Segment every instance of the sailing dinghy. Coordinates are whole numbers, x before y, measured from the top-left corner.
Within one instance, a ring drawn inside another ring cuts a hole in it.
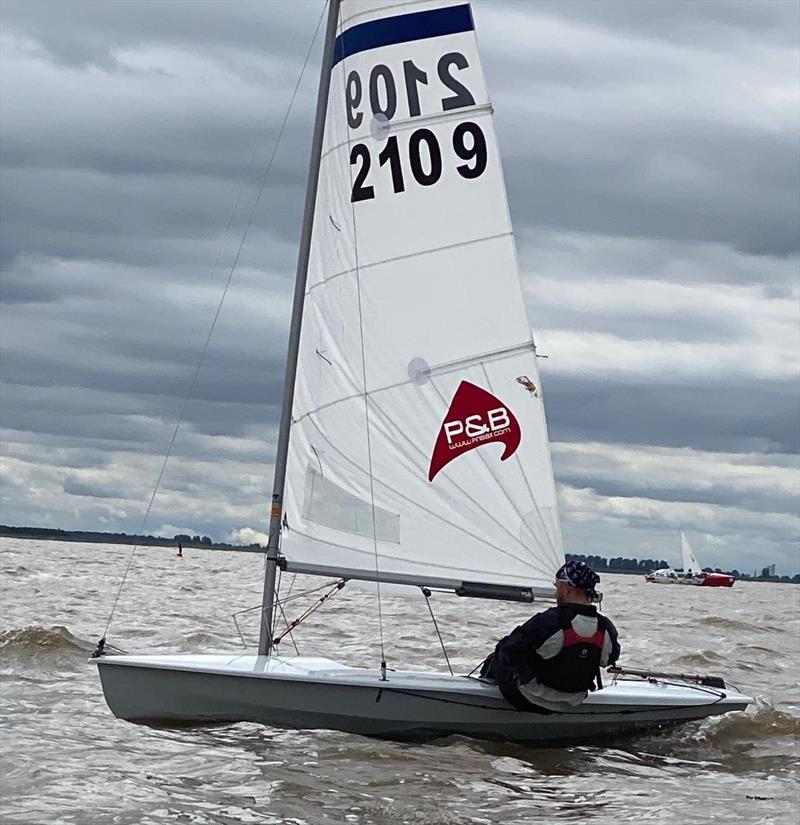
[[[525,741],[579,740],[743,710],[751,700],[716,680],[668,675],[616,673],[580,706],[543,714],[519,711],[507,703],[493,683],[469,676],[388,669],[382,649],[372,668],[352,668],[330,659],[279,655],[275,646],[275,587],[277,570],[449,591],[463,597],[529,601],[554,597],[552,579],[564,556],[536,353],[524,305],[500,159],[469,4],[444,0],[330,0],[296,284],[274,482],[258,653],[218,655],[101,655],[95,655],[106,699],[114,715],[128,720],[166,723],[250,721],[301,728],[327,728],[379,736],[462,734]]]
[[[709,587],[732,587],[736,577],[730,574],[704,571],[701,567],[688,540],[682,531],[680,537],[683,568],[677,571],[670,568],[662,568],[647,574],[644,579],[650,583],[685,584]]]

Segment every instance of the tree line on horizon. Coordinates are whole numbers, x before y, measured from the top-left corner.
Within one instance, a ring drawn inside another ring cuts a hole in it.
[[[586,563],[598,572],[639,573],[643,575],[656,570],[671,567],[666,560],[644,559],[617,557],[607,559],[601,556],[565,553],[566,558],[579,560]],[[774,566],[764,566],[760,572],[756,571],[752,574],[735,569],[725,570],[720,568],[704,567],[703,571],[707,573],[723,573],[741,580],[768,581],[800,583],[800,572],[792,576],[784,575],[780,576],[773,573]]]
[[[73,531],[51,528],[19,527],[0,525],[0,535],[58,540],[149,545],[156,546],[171,546],[225,548],[233,549],[244,547],[253,550],[266,550],[264,546],[255,542],[248,545],[215,542],[207,535],[178,534],[173,537],[92,531]],[[608,559],[603,556],[565,553],[566,560],[574,559],[586,562],[597,572],[624,573],[640,573],[644,575],[651,571],[671,567],[664,559],[615,557]],[[800,574],[779,576],[772,573],[773,566],[765,566],[760,572],[755,571],[751,574],[734,569],[727,571],[720,568],[704,567],[705,572],[725,573],[742,580],[800,583]]]
[[[0,525],[0,535],[58,540],[147,545],[156,546],[175,546],[179,544],[189,547],[237,548],[246,547],[253,549],[264,549],[261,544],[255,543],[248,545],[215,542],[208,536],[180,534],[173,537],[138,534],[116,533],[96,531],[76,531],[52,528],[18,527]]]

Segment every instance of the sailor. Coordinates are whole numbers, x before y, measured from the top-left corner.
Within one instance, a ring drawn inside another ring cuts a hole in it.
[[[555,582],[557,606],[534,616],[498,642],[494,652],[484,663],[480,676],[495,680],[506,699],[519,709],[545,713],[565,710],[565,706],[576,706],[586,698],[589,690],[602,687],[600,669],[616,662],[620,654],[617,631],[609,619],[599,614],[592,602],[599,597],[595,588],[601,579],[585,562],[572,559],[556,571]]]

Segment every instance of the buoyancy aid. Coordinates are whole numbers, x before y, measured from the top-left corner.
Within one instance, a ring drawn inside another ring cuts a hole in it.
[[[607,625],[607,620],[602,615],[597,615],[597,629],[591,636],[585,637],[579,636],[572,626],[571,619],[568,614],[561,614],[561,631],[563,635],[563,644],[560,652],[548,660],[537,656],[536,671],[536,679],[543,685],[565,693],[575,693],[594,689],[595,681],[600,688],[599,678],[601,661]]]

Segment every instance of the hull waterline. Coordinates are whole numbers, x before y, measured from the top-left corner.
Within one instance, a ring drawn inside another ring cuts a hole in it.
[[[248,721],[284,727],[333,729],[358,734],[398,738],[460,734],[482,738],[545,742],[588,740],[670,725],[744,709],[751,700],[737,692],[638,680],[620,680],[591,695],[580,707],[561,713],[542,714],[517,711],[505,701],[494,684],[472,678],[445,674],[389,671],[384,682],[377,671],[346,667],[332,660],[308,658],[282,659],[251,656],[108,656],[93,660],[98,666],[106,701],[115,716],[130,721],[167,725]]]

